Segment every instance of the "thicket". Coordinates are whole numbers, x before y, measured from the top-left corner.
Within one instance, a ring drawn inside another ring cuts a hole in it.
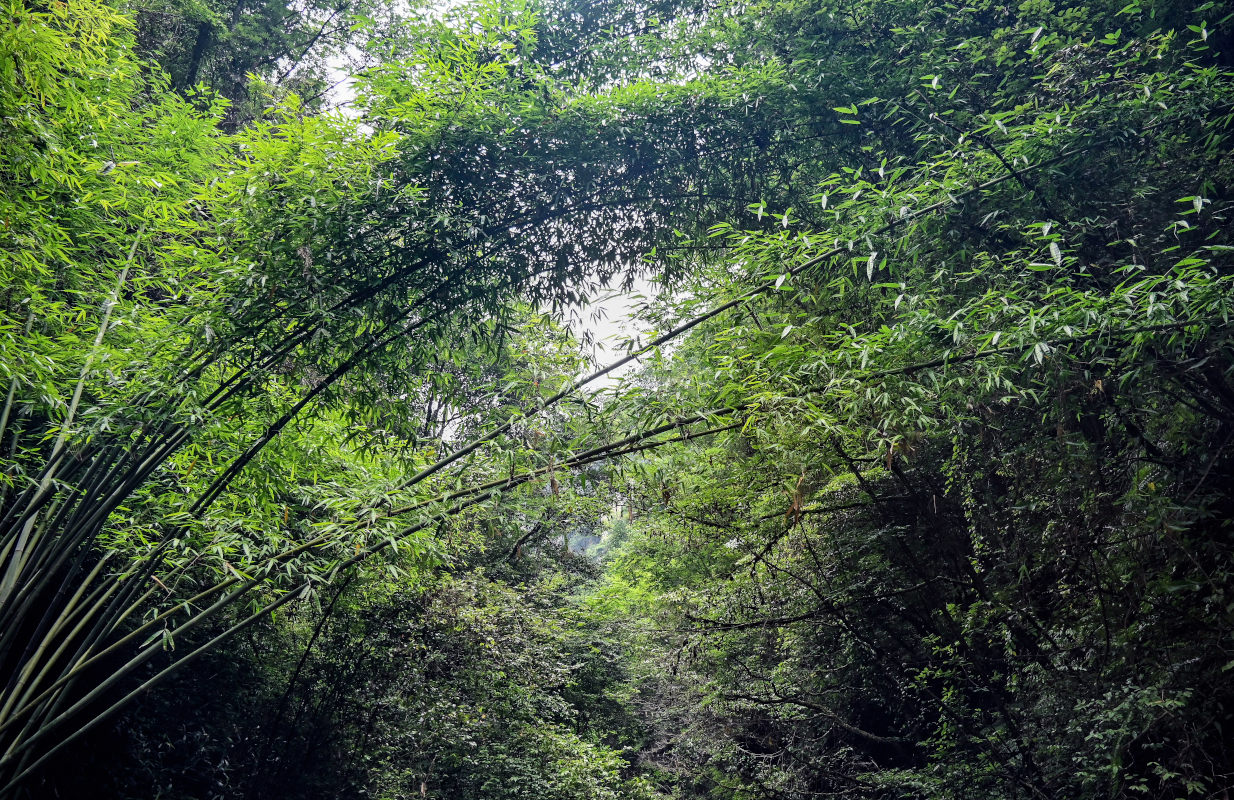
[[[1229,751],[1234,407],[1230,252],[1232,78],[1227,8],[1215,3],[659,2],[484,1],[443,8],[371,4],[13,2],[0,25],[0,606],[0,796],[587,798],[1222,797],[1234,783]],[[609,286],[650,286],[627,357],[600,368],[565,321]],[[356,77],[345,115],[327,108],[341,64]]]

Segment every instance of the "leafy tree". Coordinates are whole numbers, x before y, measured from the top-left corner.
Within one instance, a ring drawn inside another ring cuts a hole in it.
[[[716,227],[724,255],[674,316],[679,320],[733,298],[728,315],[704,314],[691,339],[632,388],[629,413],[646,418],[701,407],[748,408],[742,434],[684,457],[659,457],[636,484],[646,516],[640,537],[618,562],[619,590],[658,594],[660,626],[682,628],[682,641],[660,657],[687,653],[677,692],[694,692],[712,711],[688,718],[659,763],[681,774],[683,792],[724,796],[1182,796],[1222,791],[1230,781],[1219,728],[1231,701],[1220,680],[1228,574],[1229,269],[1224,254],[1224,136],[1229,78],[1208,46],[1207,21],[1193,31],[1161,30],[1136,6],[1112,15],[1143,26],[1141,39],[1098,27],[1109,18],[1072,16],[1054,40],[1024,21],[993,32],[973,8],[975,30],[908,24],[900,14],[931,13],[907,7],[868,22],[894,21],[900,59],[879,74],[893,81],[909,63],[922,86],[835,106],[834,113],[872,132],[867,156],[824,180],[812,203],[827,212],[826,228],[771,202],[751,209],[778,229]],[[706,779],[684,765],[700,760],[715,769]],[[670,305],[655,322],[675,325]]]
[[[201,744],[192,795],[222,776],[249,793],[299,778],[298,791],[370,791],[580,797],[646,792],[611,746],[646,741],[639,768],[683,796],[1188,796],[1226,790],[1231,769],[1220,736],[1227,711],[1230,383],[1228,228],[1230,86],[1225,10],[1216,5],[838,3],[768,3],[476,3],[430,16],[356,7],[141,8],[137,28],[101,4],[15,5],[4,26],[1,214],[6,397],[0,431],[5,486],[0,513],[0,794],[27,788],[148,691],[173,685],[200,693],[206,668],[238,677],[233,703],[185,724],[246,737],[236,718],[248,698],[270,712],[262,747],[235,771],[219,738]],[[655,333],[630,348],[648,363],[603,405],[581,395],[583,360],[551,317],[637,271],[654,271],[665,290],[644,312]],[[308,86],[363,32],[356,118],[319,113],[312,97],[285,94],[261,115],[244,73]],[[601,590],[582,613],[551,576],[596,571],[564,550],[572,529],[596,525],[617,504],[634,512]],[[589,647],[559,628],[562,618],[648,659],[627,681],[625,659],[584,657],[577,682],[550,679]],[[322,761],[298,776],[275,732]],[[522,740],[497,733],[481,708],[500,707]],[[340,756],[346,743],[377,743],[367,766]],[[453,711],[399,689],[402,680],[449,698]],[[408,640],[366,618],[413,617]],[[470,667],[458,676],[439,669],[451,652]],[[646,738],[622,708],[646,714]]]

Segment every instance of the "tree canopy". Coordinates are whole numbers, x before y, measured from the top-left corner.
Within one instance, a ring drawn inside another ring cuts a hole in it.
[[[13,0],[0,27],[0,751],[0,797],[758,798],[1222,798],[1234,785],[1229,749],[1234,408],[1230,12],[1218,2],[903,2],[478,0],[449,4]],[[634,300],[638,333],[598,363],[592,324],[610,290]]]

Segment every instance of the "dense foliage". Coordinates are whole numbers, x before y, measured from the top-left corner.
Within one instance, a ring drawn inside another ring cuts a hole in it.
[[[1234,369],[1230,143],[1234,93],[1228,10],[1215,2],[900,2],[483,0],[444,7],[370,3],[12,1],[0,30],[0,796],[509,798],[1222,798],[1231,788]],[[608,287],[646,288],[626,357],[593,373],[587,305]]]

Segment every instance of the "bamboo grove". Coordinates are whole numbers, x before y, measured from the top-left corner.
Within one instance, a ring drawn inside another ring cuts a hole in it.
[[[0,796],[702,798],[1222,797],[1234,783],[1229,751],[1234,398],[1229,219],[1234,95],[1227,9],[1218,3],[898,2],[604,2],[489,0],[453,5],[13,1],[0,28],[0,680]],[[626,354],[595,359],[587,309],[610,290],[638,297]]]

